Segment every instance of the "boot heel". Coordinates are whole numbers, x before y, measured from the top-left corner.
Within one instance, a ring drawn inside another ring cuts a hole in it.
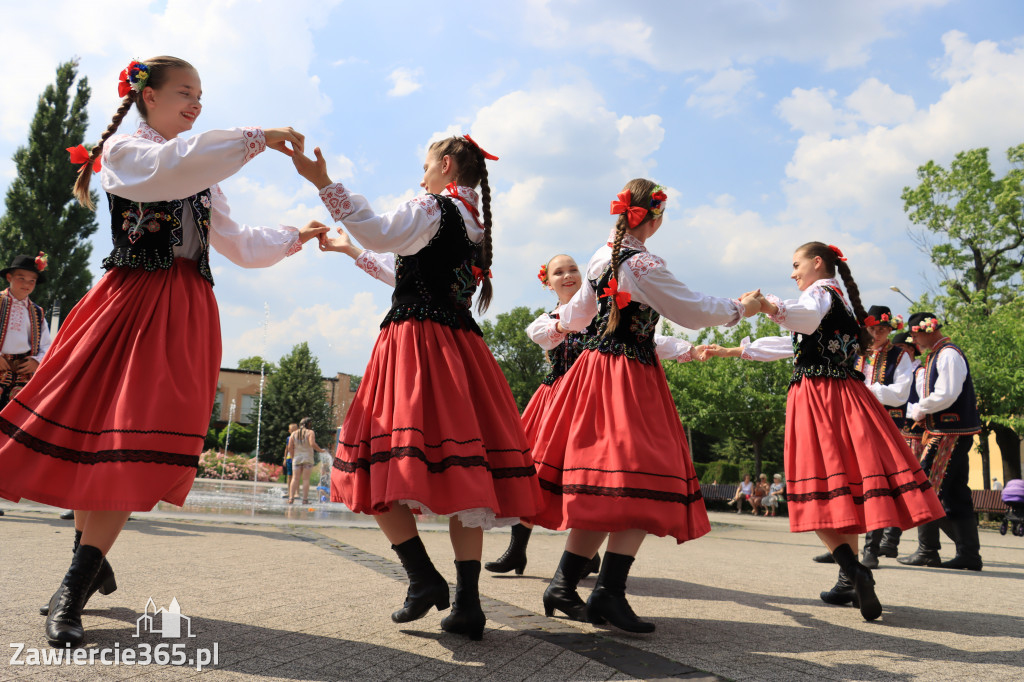
[[[443,611],[449,609],[450,605],[450,594],[448,590],[446,584],[443,594],[439,594],[437,599],[435,602],[435,606],[438,611]]]
[[[111,573],[98,588],[99,593],[103,595],[108,595],[117,590],[116,580],[113,573]]]
[[[514,568],[516,575],[521,576],[523,575],[526,567],[527,562],[525,556],[522,562]]]

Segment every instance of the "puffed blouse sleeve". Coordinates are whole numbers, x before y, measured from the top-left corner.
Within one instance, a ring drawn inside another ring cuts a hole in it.
[[[203,132],[186,139],[176,138],[160,142],[136,135],[124,135],[113,138],[104,145],[102,156],[101,184],[105,191],[132,201],[145,202],[166,201],[190,197],[228,178],[267,147],[263,130],[258,128],[233,128]]]
[[[355,266],[380,281],[393,287],[396,283],[395,257],[393,253],[380,254],[370,250],[365,250],[355,259]]]
[[[832,297],[821,284],[815,283],[805,290],[798,299],[782,300],[771,294],[767,294],[766,298],[778,307],[778,312],[768,315],[770,319],[786,329],[804,334],[810,334],[816,331],[822,320],[829,310],[832,304]]]
[[[255,227],[237,223],[230,217],[230,211],[226,198],[217,184],[211,188],[211,209],[210,244],[220,253],[237,265],[249,268],[267,267],[302,249],[298,229],[290,226],[264,227]]]
[[[676,337],[664,336],[656,332],[654,336],[655,349],[657,357],[661,360],[670,360],[674,359],[680,362],[687,362],[694,359],[691,352],[693,348],[692,344],[688,341],[684,339]]]
[[[785,336],[769,336],[750,341],[749,337],[745,337],[741,342],[741,358],[749,360],[764,361],[773,361],[793,357],[794,353],[792,337],[786,334]]]
[[[320,190],[320,197],[335,221],[343,223],[348,231],[364,248],[379,252],[389,252],[401,255],[412,255],[424,248],[437,232],[440,226],[441,210],[437,200],[430,195],[422,195],[404,203],[392,212],[376,214],[365,197],[358,194],[352,194],[340,183],[333,183]]]

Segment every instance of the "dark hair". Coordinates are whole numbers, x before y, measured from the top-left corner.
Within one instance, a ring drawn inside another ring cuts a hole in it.
[[[89,209],[95,209],[89,190],[93,163],[100,155],[106,141],[118,128],[121,122],[134,103],[139,110],[141,116],[146,119],[148,115],[141,93],[131,89],[121,103],[99,141],[90,151],[89,160],[80,168],[73,193],[78,202]],[[146,88],[160,89],[167,79],[169,73],[176,69],[196,69],[186,61],[179,58],[168,56],[158,56],[142,61],[148,67],[148,77],[145,84]]]
[[[299,424],[299,428],[305,429],[309,428],[312,421],[311,417],[305,417],[300,420]]]
[[[799,247],[796,252],[811,258],[820,257],[829,275],[834,277],[837,271],[841,277],[853,308],[858,327],[858,338],[862,354],[867,353],[872,344],[872,340],[863,322],[867,315],[860,298],[859,289],[845,260],[840,260],[839,254],[827,245],[821,242],[808,242]]]
[[[480,314],[487,310],[492,297],[492,284],[488,275],[492,262],[492,217],[490,207],[490,191],[485,158],[481,149],[463,137],[451,137],[436,141],[430,145],[429,152],[436,155],[438,159],[448,156],[454,161],[456,169],[456,183],[473,188],[480,185],[481,193],[481,203],[484,232],[481,261],[478,267],[485,273],[480,286],[480,293],[477,299],[477,309]]]
[[[658,185],[651,180],[639,178],[628,181],[622,191],[629,190],[631,195],[630,205],[649,208],[651,204],[651,196]],[[621,242],[628,228],[628,214],[624,213],[619,216],[615,226],[615,236],[613,241],[611,262],[612,278],[616,280],[620,261]],[[606,336],[617,329],[620,317],[619,309],[615,301],[611,300],[608,322],[602,336]],[[641,224],[655,217],[649,210]]]

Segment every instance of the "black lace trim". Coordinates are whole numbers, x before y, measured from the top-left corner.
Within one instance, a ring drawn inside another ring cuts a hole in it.
[[[399,304],[392,307],[380,325],[381,330],[391,323],[397,323],[412,318],[422,321],[429,320],[454,329],[463,329],[482,337],[482,332],[469,311],[457,311],[423,303],[415,303],[413,304]]]
[[[479,455],[466,457],[449,456],[439,461],[430,461],[420,448],[406,446],[373,453],[368,457],[360,457],[354,461],[349,461],[336,457],[332,467],[344,473],[354,473],[359,470],[369,472],[371,465],[390,462],[392,460],[410,458],[419,460],[425,464],[429,473],[442,473],[453,467],[480,467],[489,471],[493,478],[503,479],[536,476],[536,471],[533,465],[517,467],[492,467],[485,457]],[[513,450],[521,453],[526,451]]]
[[[699,488],[690,494],[686,494],[640,488],[598,486],[577,484],[561,485],[539,478],[540,487],[556,495],[568,494],[573,495],[590,495],[606,497],[624,497],[651,500],[689,505],[704,499]]]
[[[118,429],[107,429],[95,431],[80,429],[62,424],[46,417],[34,410],[18,399],[14,399],[12,402],[16,403],[23,409],[39,419],[51,425],[76,433],[87,435],[100,435],[112,433],[123,433],[144,434],[167,435],[205,440],[206,434],[192,434],[181,432],[162,430]]]
[[[816,491],[798,494],[786,492],[787,501],[791,503],[801,503],[813,501],[830,500],[845,496],[852,496],[854,504],[863,504],[865,500],[880,497],[898,497],[909,491],[918,490],[925,491],[932,488],[931,484],[926,480],[920,483],[912,481],[894,488],[879,488],[866,491],[860,496],[853,495],[851,489],[847,486],[827,491]]]
[[[352,448],[364,446],[371,447],[371,441],[383,438],[390,438],[395,432],[412,431],[425,435],[424,431],[417,427],[398,427],[389,432],[371,436],[369,440],[365,439],[361,439],[355,443],[347,443],[338,439],[338,444],[345,447]],[[422,447],[433,448],[439,448],[447,444],[465,445],[473,443],[482,443],[482,439],[478,437],[462,441],[450,438],[442,439],[438,444],[432,444],[424,443]],[[489,453],[516,452],[527,454],[531,451],[529,449],[523,450],[516,448],[505,448],[503,449],[484,449]]]
[[[122,449],[87,452],[69,449],[47,442],[29,434],[0,416],[0,432],[22,445],[39,453],[69,462],[86,465],[114,462],[132,462],[164,464],[198,469],[199,456],[150,450],[142,450]]]
[[[814,365],[810,366],[794,366],[793,373],[790,384],[798,383],[804,376],[815,378],[828,378],[844,380],[851,379],[862,382],[864,381],[864,375],[859,371],[839,366],[831,365]]]
[[[688,484],[699,481],[696,475],[690,477],[686,477],[662,473],[655,473],[643,471],[615,469],[615,470],[587,467],[579,467],[561,468],[546,462],[539,462],[540,465],[553,469],[560,472],[585,471],[608,473],[616,473],[667,478],[678,480]]]
[[[611,336],[604,337],[594,336],[588,339],[584,347],[586,349],[616,356],[624,356],[628,359],[636,361],[646,365],[653,365],[658,364],[656,353],[652,342],[641,345],[637,344],[625,343]]]

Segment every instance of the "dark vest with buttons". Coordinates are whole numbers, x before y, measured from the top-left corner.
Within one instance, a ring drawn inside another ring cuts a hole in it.
[[[832,298],[832,304],[816,330],[810,334],[792,333],[795,357],[791,384],[799,382],[803,377],[824,377],[836,379],[854,379],[863,382],[864,376],[856,367],[860,355],[859,326],[854,316],[846,309],[841,294],[832,286],[822,286]]]
[[[926,428],[930,433],[967,435],[980,433],[981,425],[976,396],[968,362],[962,350],[948,340],[942,342],[929,353],[925,367],[925,376],[926,396],[934,389],[939,376],[937,361],[939,352],[948,349],[953,349],[963,357],[968,373],[959,395],[951,406],[940,412],[926,415]]]
[[[209,265],[209,237],[211,206],[211,190],[207,189],[184,199],[154,202],[134,202],[107,192],[108,205],[110,209],[113,250],[101,263],[106,270],[122,267],[152,271],[171,268],[174,260],[173,248],[183,243],[183,231],[182,218],[185,211],[190,211],[198,231],[201,244],[201,252],[197,265],[200,275],[213,285],[213,280]]]
[[[588,336],[583,348],[614,355],[621,355],[648,365],[657,364],[654,337],[660,317],[659,313],[648,305],[633,300],[619,311],[619,322],[616,329],[605,337],[603,334],[608,325],[612,305],[615,305],[613,297],[599,298],[613,277],[610,264],[597,281],[589,281],[589,285],[594,288],[598,295],[598,313],[592,326],[594,333]],[[641,251],[633,249],[623,249],[620,253],[620,267],[626,267],[626,261]]]
[[[887,343],[886,347],[879,351],[869,350],[867,355],[861,356],[857,363],[856,368],[862,372],[867,362],[867,356],[872,356],[872,371],[870,384],[878,383],[884,385],[890,385],[895,381],[896,369],[905,351],[897,346],[892,346]],[[897,427],[903,430],[906,419],[906,404],[899,406],[885,406]]]
[[[594,322],[584,332],[569,332],[560,344],[553,349],[547,352],[548,359],[551,366],[549,373],[542,379],[542,383],[550,386],[559,378],[567,373],[586,347],[588,341],[594,332]],[[558,319],[557,313],[552,313],[551,318]]]
[[[396,256],[395,265],[396,281],[391,308],[381,325],[381,329],[391,323],[413,318],[420,320],[430,320],[455,329],[463,329],[483,336],[471,313],[472,297],[478,285],[473,270],[481,258],[481,246],[470,239],[462,216],[452,198],[432,194],[442,210],[439,230],[426,246],[414,255]]]

